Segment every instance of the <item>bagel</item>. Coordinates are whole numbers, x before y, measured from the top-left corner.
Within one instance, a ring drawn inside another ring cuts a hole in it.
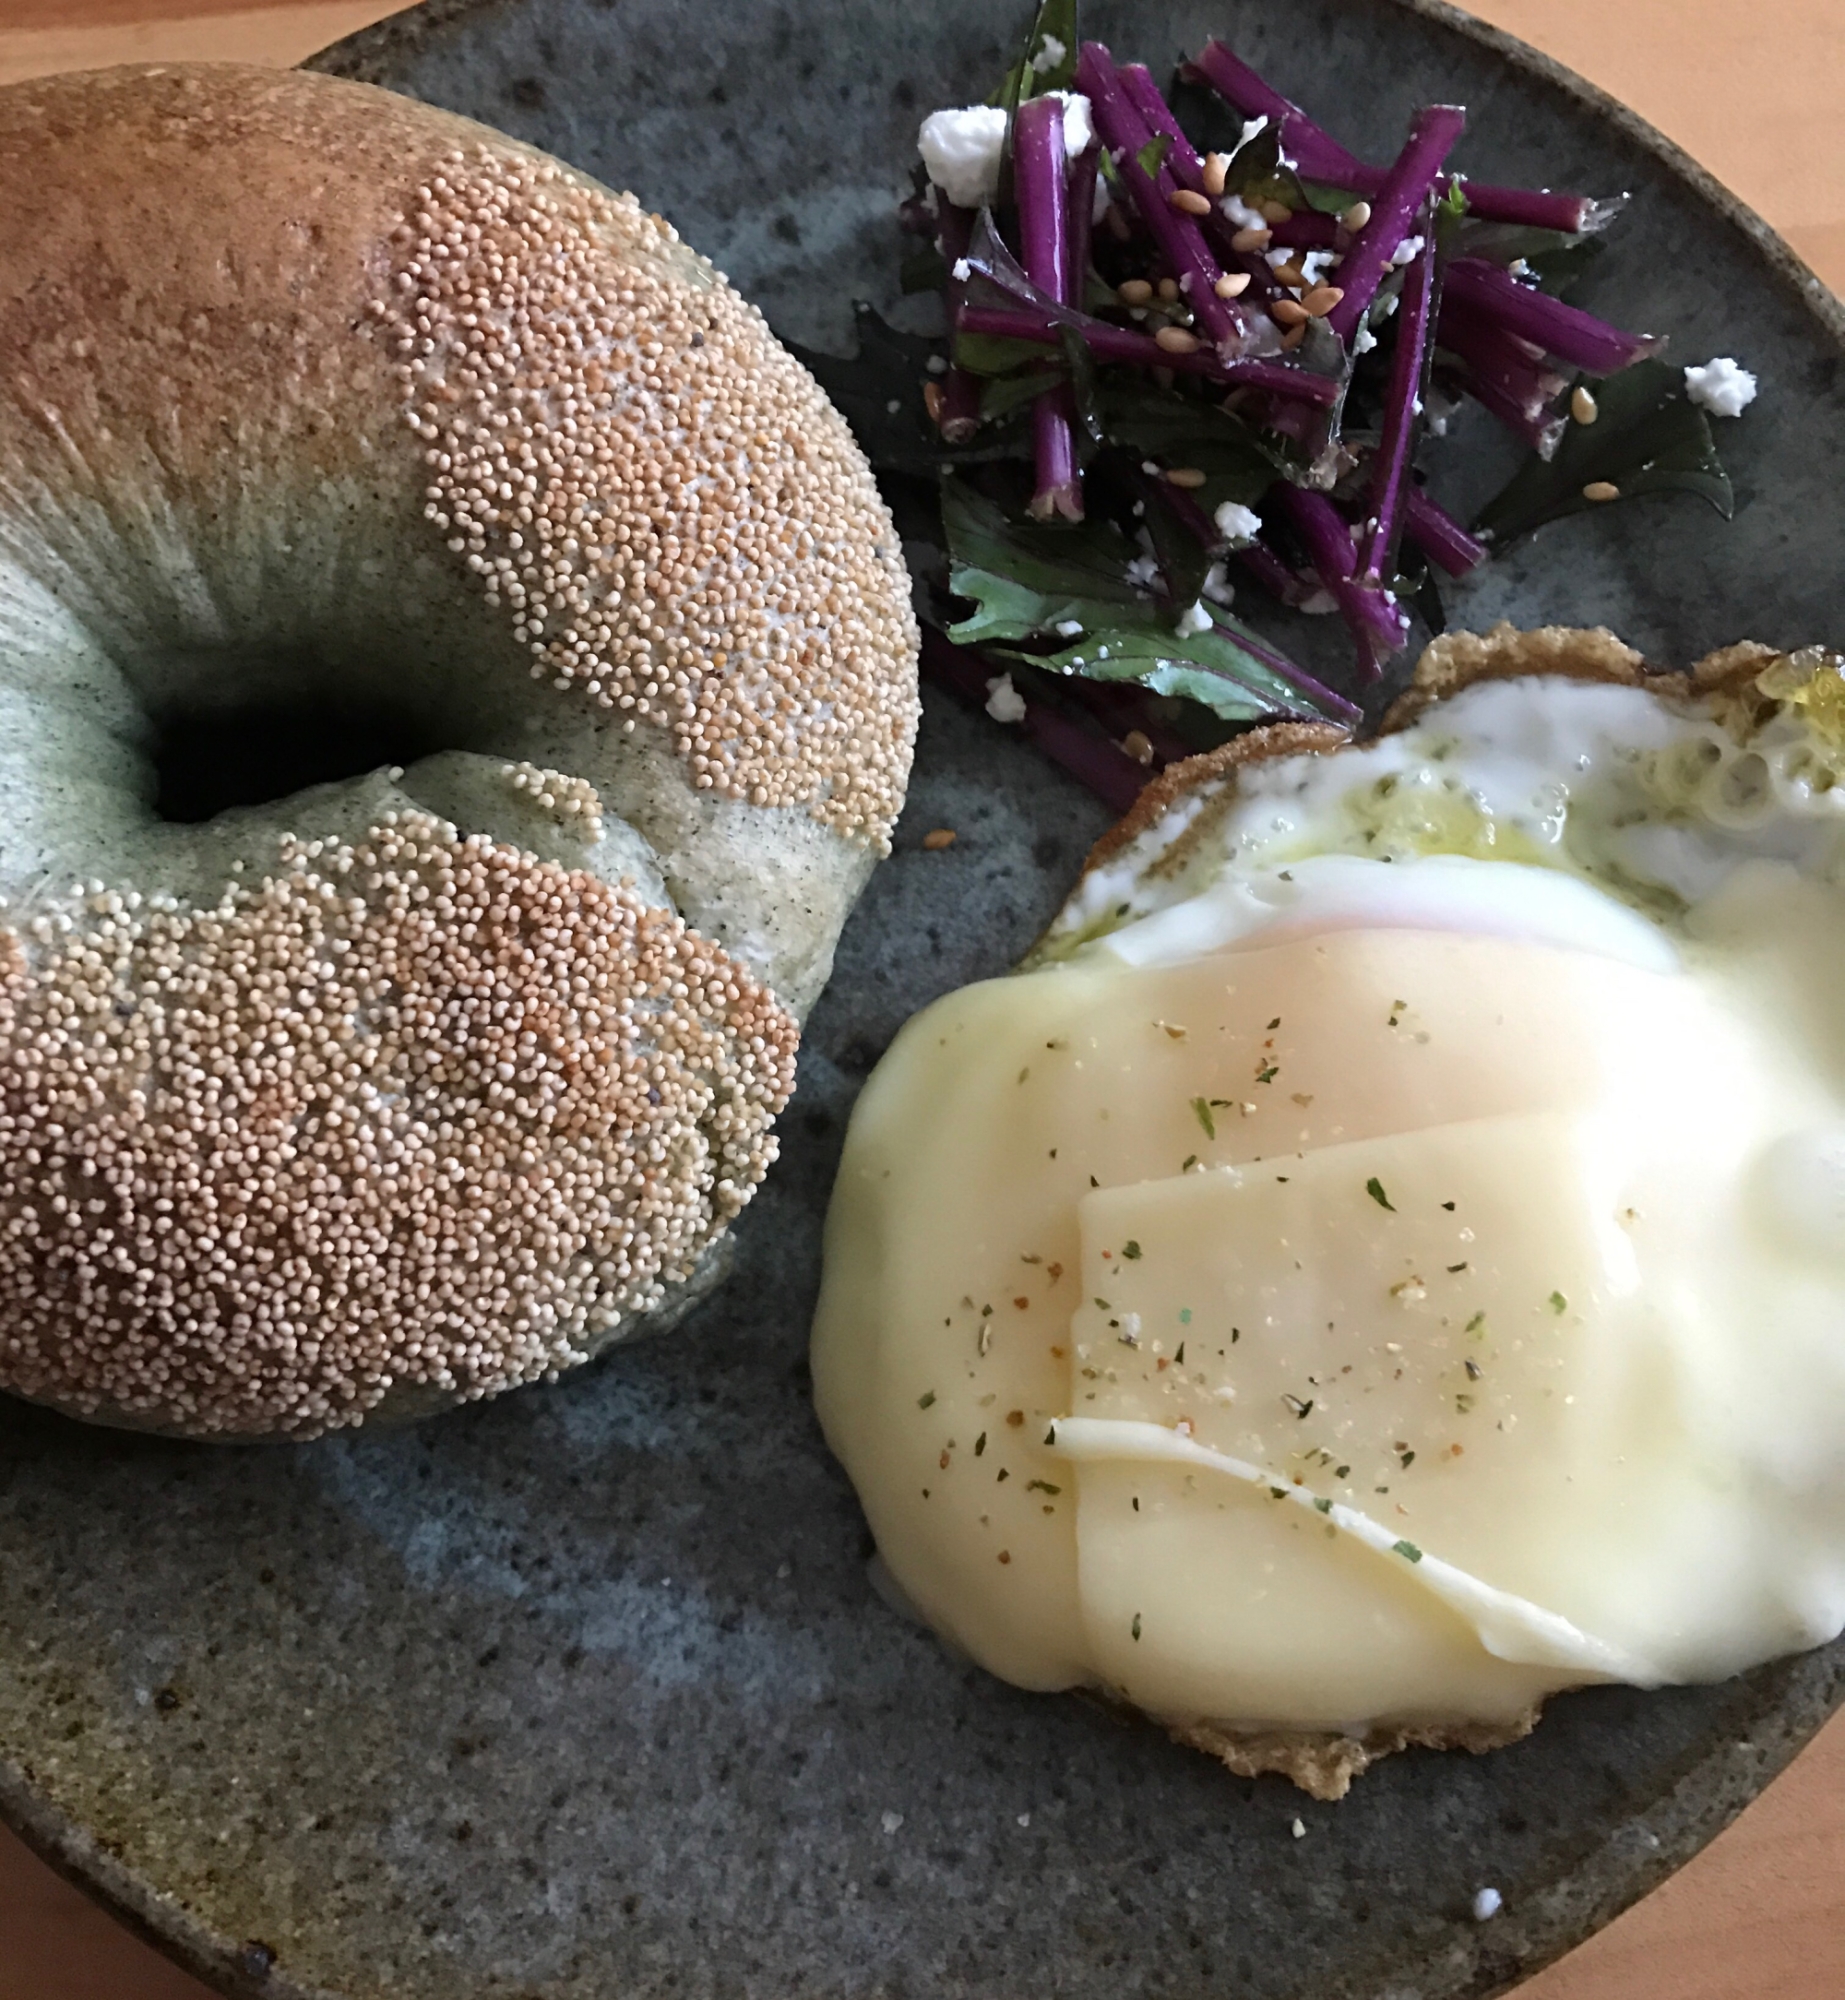
[[[369,87],[308,74],[200,64],[61,76],[0,90],[0,1388],[87,1418],[202,1437],[307,1436],[372,1417],[401,1418],[550,1376],[683,1310],[715,1274],[718,1238],[772,1161],[802,1017],[827,977],[838,932],[901,808],[917,719],[914,622],[898,542],[864,460],[818,387],[721,276],[635,201],[487,128]]]

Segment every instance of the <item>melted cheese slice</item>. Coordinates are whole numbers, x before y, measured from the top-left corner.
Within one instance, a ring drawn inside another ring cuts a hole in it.
[[[1108,953],[952,993],[909,1023],[861,1096],[836,1189],[812,1353],[818,1409],[896,1580],[930,1623],[985,1666],[1026,1687],[1105,1685],[1159,1716],[1265,1727],[1358,1727],[1377,1720],[1503,1721],[1549,1690],[1592,1679],[1704,1679],[1832,1634],[1845,1616],[1845,1501],[1837,1439],[1845,1411],[1840,1262],[1795,1243],[1762,1190],[1832,1158],[1840,1065],[1780,982],[1654,967],[1602,951],[1419,929],[1351,929],[1140,965]]]

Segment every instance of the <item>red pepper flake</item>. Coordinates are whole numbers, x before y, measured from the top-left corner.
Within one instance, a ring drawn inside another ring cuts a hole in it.
[[[1007,1412],[1006,1421],[1009,1427],[1017,1428],[1022,1427],[1025,1417],[1022,1409],[1015,1409]]]
[[[1061,1359],[1065,1357],[1065,1350],[1062,1346],[1054,1344],[1050,1346],[1049,1351],[1053,1358]]]
[[[950,1454],[948,1450],[944,1449],[941,1453],[938,1461],[940,1469],[948,1469],[950,1462]]]
[[[1010,1552],[1007,1550],[1001,1550],[997,1556],[997,1561],[1003,1565],[1009,1564],[1011,1560]]]
[[[1017,1309],[1023,1310],[1028,1308],[1030,1302],[1028,1297],[1024,1296],[1016,1296],[1012,1302]]]
[[[956,831],[949,829],[939,828],[926,833],[920,844],[925,851],[937,852],[945,850],[953,845],[957,838]]]
[[[1047,1266],[1048,1274],[1053,1284],[1061,1277],[1063,1268],[1060,1263],[1053,1262]]]

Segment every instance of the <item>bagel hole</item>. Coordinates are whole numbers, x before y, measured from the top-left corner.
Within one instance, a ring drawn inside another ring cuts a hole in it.
[[[228,810],[267,804],[314,786],[362,776],[381,767],[406,766],[453,745],[403,708],[336,696],[330,699],[288,699],[155,717],[156,813],[167,822],[200,823]]]

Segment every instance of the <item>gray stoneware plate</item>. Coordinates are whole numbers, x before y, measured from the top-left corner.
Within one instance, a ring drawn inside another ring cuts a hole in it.
[[[946,988],[1007,967],[1058,903],[1101,814],[986,722],[931,701],[898,854],[875,878],[811,1028],[782,1164],[742,1225],[738,1274],[679,1337],[613,1354],[590,1372],[408,1431],[236,1452],[92,1431],[10,1403],[0,1410],[0,1811],[49,1857],[227,1991],[354,2000],[767,2000],[1219,1996],[1248,2000],[1439,2000],[1497,1992],[1582,1938],[1704,1843],[1791,1757],[1845,1688],[1839,1645],[1714,1688],[1562,1697],[1531,1740],[1488,1757],[1394,1757],[1328,1808],[1273,1780],[1249,1782],[1078,1699],[1028,1697],[955,1663],[873,1597],[860,1515],[812,1420],[803,1355],[826,1191],[852,1096],[904,1016]],[[1459,621],[1607,620],[1661,660],[1736,637],[1838,640],[1845,315],[1779,243],[1652,132],[1568,75],[1431,0],[1155,0],[1090,7],[1089,30],[1158,65],[1220,30],[1363,149],[1387,154],[1417,100],[1459,98],[1476,113],[1461,164],[1493,178],[1636,192],[1597,301],[1623,322],[1672,327],[1681,359],[1736,352],[1762,373],[1761,402],[1723,437],[1741,503],[1731,528],[1689,500],[1652,501],[1563,524],[1456,596]],[[850,295],[895,293],[893,208],[921,113],[983,92],[1007,53],[1024,1],[439,0],[331,50],[318,65],[452,106],[556,151],[664,211],[797,339],[842,345]],[[1490,1881],[1506,1911],[1476,1926],[1468,1901]],[[918,850],[935,825],[961,831],[947,855]]]

